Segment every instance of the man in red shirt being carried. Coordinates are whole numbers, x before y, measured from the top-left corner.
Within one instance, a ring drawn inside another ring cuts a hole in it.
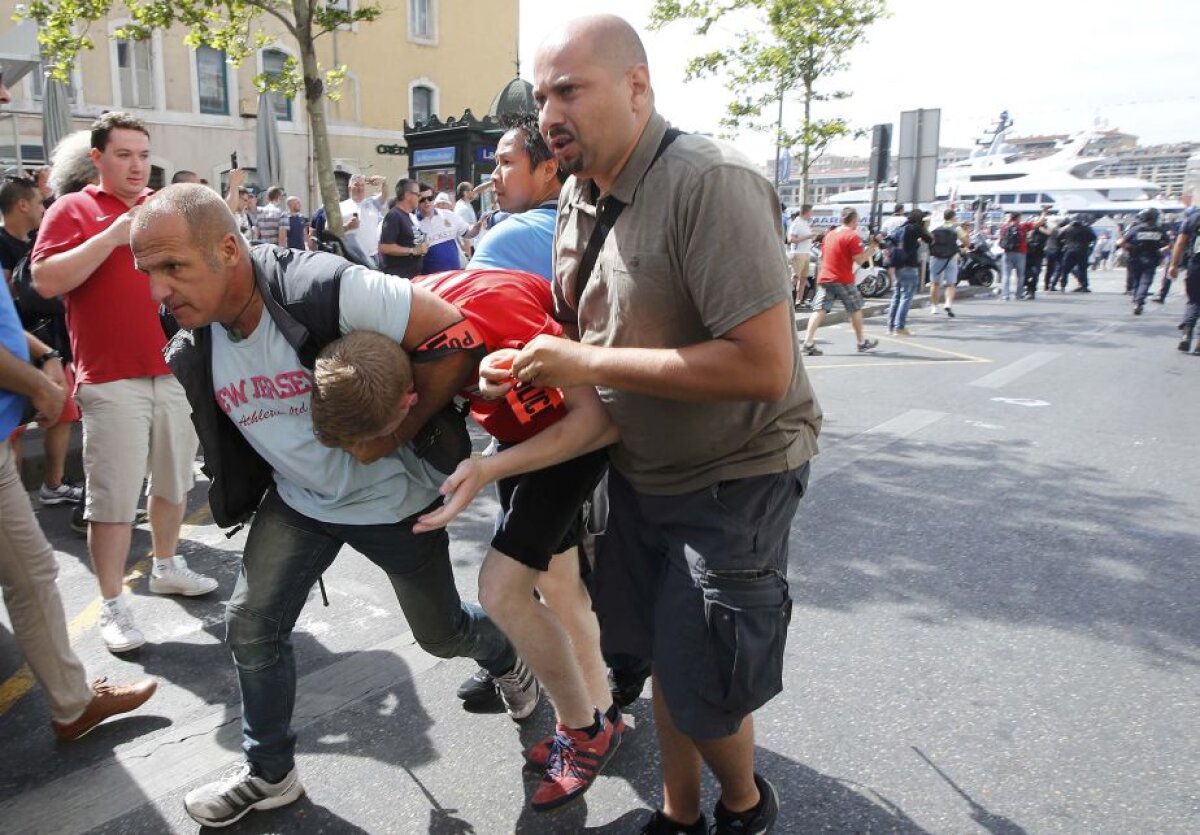
[[[129,243],[131,223],[146,196],[150,167],[149,133],[142,122],[127,113],[109,112],[91,125],[91,153],[100,182],[57,200],[46,213],[31,260],[35,289],[44,297],[63,296],[75,369],[75,396],[83,411],[83,461],[87,484],[84,516],[89,522],[88,547],[104,601],[100,617],[101,636],[110,652],[132,651],[146,642],[121,597],[141,481],[149,474],[148,507],[155,561],[148,587],[154,593],[193,596],[215,591],[218,581],[191,571],[176,550],[198,443],[185,394],[161,356],[166,340],[145,277],[136,271]]]
[[[847,207],[842,211],[842,225],[824,236],[821,247],[820,267],[817,279],[817,291],[803,344],[803,354],[811,356],[820,356],[823,352],[814,345],[815,334],[836,300],[840,300],[850,317],[859,353],[871,350],[878,345],[877,340],[865,338],[863,327],[863,299],[855,283],[854,268],[856,263],[869,264],[878,244],[873,240],[865,249],[858,232],[858,215],[855,209]]]

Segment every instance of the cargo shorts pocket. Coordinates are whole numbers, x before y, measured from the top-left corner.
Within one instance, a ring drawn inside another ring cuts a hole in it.
[[[709,571],[704,574],[702,583],[706,629],[706,651],[702,687],[705,700],[723,710],[738,716],[747,716],[781,692],[784,649],[793,606],[786,581],[780,573],[773,571]]]

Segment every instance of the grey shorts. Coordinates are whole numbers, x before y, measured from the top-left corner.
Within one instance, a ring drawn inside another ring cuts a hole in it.
[[[792,606],[787,579],[787,553],[791,523],[808,481],[808,463],[795,470],[723,482],[684,495],[662,496],[637,492],[616,470],[610,470],[608,527],[595,563],[594,604],[600,622],[602,645],[606,653],[623,653],[650,660],[673,722],[685,734],[696,739],[714,739],[737,733],[743,718],[781,692],[784,649]]]
[[[813,306],[814,310],[823,310],[828,313],[832,310],[834,301],[841,301],[847,313],[853,313],[862,309],[864,305],[862,296],[856,285],[832,282],[818,284]]]

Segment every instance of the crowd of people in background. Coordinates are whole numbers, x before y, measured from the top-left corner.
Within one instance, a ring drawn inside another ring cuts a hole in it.
[[[874,234],[862,227],[855,211],[854,227],[861,243],[875,242],[870,258],[862,258],[865,248],[854,256],[860,270],[875,264],[887,269],[892,296],[887,315],[888,335],[911,336],[906,320],[915,291],[924,285],[929,287],[929,313],[955,317],[953,305],[962,263],[969,253],[981,259],[996,279],[991,291],[1005,301],[1035,301],[1038,291],[1092,293],[1089,270],[1125,268],[1126,276],[1125,294],[1131,297],[1133,315],[1142,315],[1148,302],[1164,304],[1175,279],[1169,266],[1175,246],[1194,247],[1194,235],[1186,230],[1200,209],[1192,205],[1192,194],[1183,195],[1184,211],[1167,223],[1156,208],[1143,209],[1132,221],[1098,223],[1098,218],[1083,214],[1055,215],[1048,206],[1029,219],[1020,212],[1008,212],[996,227],[961,220],[953,207],[944,210],[939,224],[933,226],[929,212],[897,204]],[[842,226],[814,231],[811,225],[813,206],[806,204],[784,219],[784,242],[791,265],[796,308],[810,308],[818,325],[830,308],[831,292],[821,286],[834,282],[851,286],[862,277],[848,264],[840,264]],[[1191,334],[1191,304],[1179,331]],[[862,304],[861,296],[846,307],[853,317]],[[1180,350],[1191,350],[1191,336],[1180,341]],[[806,353],[819,353],[809,338],[805,343]],[[1187,262],[1187,252],[1175,260]],[[831,256],[837,264],[823,265]]]

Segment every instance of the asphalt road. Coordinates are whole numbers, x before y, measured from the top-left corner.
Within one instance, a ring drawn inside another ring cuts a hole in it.
[[[827,417],[810,489],[791,530],[792,621],[784,693],[758,714],[760,769],[780,787],[784,807],[777,832],[1187,833],[1200,831],[1200,583],[1200,481],[1192,432],[1200,409],[1200,359],[1175,351],[1181,297],[1132,317],[1117,273],[1101,274],[1094,294],[1044,294],[1034,303],[965,299],[954,321],[915,310],[909,339],[886,338],[880,318],[867,323],[882,344],[872,355],[856,354],[848,325],[824,328],[818,336],[826,355],[806,362]],[[346,551],[326,576],[331,607],[314,594],[297,627],[299,764],[309,795],[283,810],[252,814],[228,832],[634,833],[659,798],[653,730],[645,697],[631,708],[633,732],[585,799],[547,816],[527,811],[534,782],[520,771],[520,748],[552,727],[546,704],[521,727],[502,714],[468,715],[452,695],[472,664],[433,659],[413,645],[386,580],[365,558]],[[197,489],[183,547],[193,566],[220,577],[220,591],[203,600],[152,597],[131,558],[137,618],[151,642],[135,656],[119,660],[104,651],[95,628],[98,605],[82,539],[68,532],[66,510],[45,508],[39,515],[60,556],[60,582],[78,652],[91,672],[125,680],[149,672],[162,680],[159,694],[140,711],[67,746],[53,743],[42,693],[26,681],[7,620],[0,620],[0,830],[7,832],[194,833],[180,801],[187,790],[239,761],[237,680],[222,639],[222,602],[231,592],[244,531],[229,540],[208,521]],[[453,528],[452,558],[462,594],[471,600],[494,505],[488,498]],[[150,537],[144,527],[135,535],[135,553],[146,553]]]

